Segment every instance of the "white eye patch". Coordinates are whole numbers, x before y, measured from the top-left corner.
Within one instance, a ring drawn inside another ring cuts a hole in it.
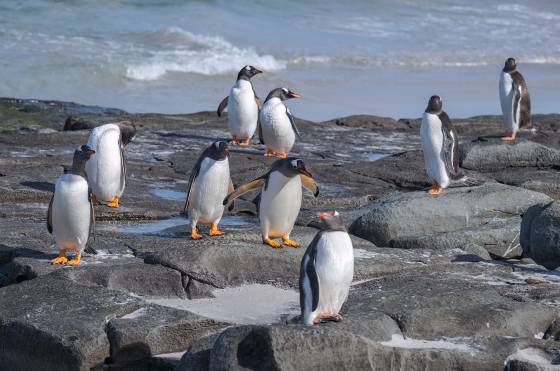
[[[288,94],[287,93],[289,92],[288,89],[284,88],[281,89],[285,92],[284,93]]]
[[[297,168],[299,160],[295,159],[297,160],[292,160],[291,162],[291,166],[295,168]]]

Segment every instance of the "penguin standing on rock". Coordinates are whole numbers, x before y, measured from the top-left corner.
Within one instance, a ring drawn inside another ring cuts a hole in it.
[[[508,58],[505,63],[504,67],[500,76],[499,91],[501,107],[503,114],[504,124],[510,135],[501,138],[506,141],[510,141],[515,140],[519,128],[525,127],[531,125],[531,101],[526,82],[520,72],[517,71],[516,59],[512,58]]]
[[[285,88],[276,88],[269,93],[264,103],[259,115],[260,119],[259,132],[260,142],[267,146],[265,156],[272,156],[276,155],[281,158],[285,158],[291,150],[295,142],[296,136],[301,137],[290,110],[283,104],[283,100],[302,97],[298,94]]]
[[[136,132],[134,125],[105,124],[92,129],[89,135],[87,144],[91,148],[96,151],[96,156],[92,160],[87,162],[85,170],[96,201],[106,203],[108,207],[118,208],[119,204],[119,200],[124,192],[126,180],[126,161],[124,155],[124,150],[129,143],[133,140]]]
[[[282,244],[272,239],[281,237],[285,246],[299,247],[300,243],[291,240],[290,235],[300,210],[302,199],[302,186],[308,189],[317,197],[320,191],[311,174],[306,168],[303,160],[293,157],[275,161],[267,173],[252,181],[239,187],[235,192],[231,193],[224,199],[223,204],[227,205],[236,198],[249,191],[261,187],[261,194],[259,206],[259,219],[264,243],[278,249]]]
[[[58,257],[50,261],[54,264],[60,264],[77,265],[86,246],[94,220],[93,206],[84,170],[86,162],[96,152],[85,144],[75,151],[71,168],[56,181],[55,192],[49,204],[47,219],[47,230],[54,236],[59,252]],[[74,257],[69,261],[66,254],[69,249],[75,251]]]
[[[229,154],[227,142],[217,141],[204,150],[194,167],[191,173],[187,189],[187,196],[184,208],[186,215],[190,220],[191,228],[191,235],[192,239],[199,239],[203,236],[197,232],[197,223],[212,224],[209,233],[212,236],[221,235],[225,233],[218,229],[218,224],[222,217],[224,210],[223,199],[230,193],[234,191],[233,183],[230,176],[229,163]],[[233,210],[233,204],[231,204],[229,210]]]
[[[426,170],[428,175],[434,183],[432,187],[429,188],[428,193],[432,195],[438,195],[449,186],[451,180],[457,180],[463,177],[460,173],[459,168],[459,144],[457,135],[450,120],[448,115],[442,109],[442,99],[438,96],[434,95],[430,99],[427,107],[423,115],[420,131],[424,156]]]
[[[249,145],[252,138],[256,130],[258,122],[258,114],[261,104],[260,100],[256,94],[250,80],[255,75],[262,73],[262,71],[252,66],[246,66],[239,71],[237,79],[230,91],[230,94],[221,101],[217,110],[218,116],[221,116],[225,108],[228,107],[228,126],[232,137],[230,143],[245,146]]]
[[[322,222],[322,227],[308,247],[301,261],[299,284],[301,313],[303,324],[308,325],[316,324],[326,320],[341,321],[343,317],[338,313],[347,298],[353,277],[354,265],[353,246],[350,237],[338,212],[331,213],[322,213],[318,215]]]

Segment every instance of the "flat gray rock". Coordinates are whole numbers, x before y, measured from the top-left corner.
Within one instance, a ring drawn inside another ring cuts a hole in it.
[[[537,205],[529,212],[524,216],[523,221],[524,225],[522,242],[524,254],[539,263],[550,269],[554,269],[560,266],[560,203],[556,201],[546,205]]]

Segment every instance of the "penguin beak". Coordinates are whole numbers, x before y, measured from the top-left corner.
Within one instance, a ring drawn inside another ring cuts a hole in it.
[[[290,98],[301,98],[302,96],[300,94],[290,91],[287,94],[287,96]]]
[[[263,71],[256,68],[253,70],[253,74],[255,75],[258,74],[263,73]]]

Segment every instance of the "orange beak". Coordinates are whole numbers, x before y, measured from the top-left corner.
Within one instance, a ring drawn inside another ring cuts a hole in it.
[[[291,91],[287,94],[288,97],[293,98],[299,98],[303,97],[299,94]]]

